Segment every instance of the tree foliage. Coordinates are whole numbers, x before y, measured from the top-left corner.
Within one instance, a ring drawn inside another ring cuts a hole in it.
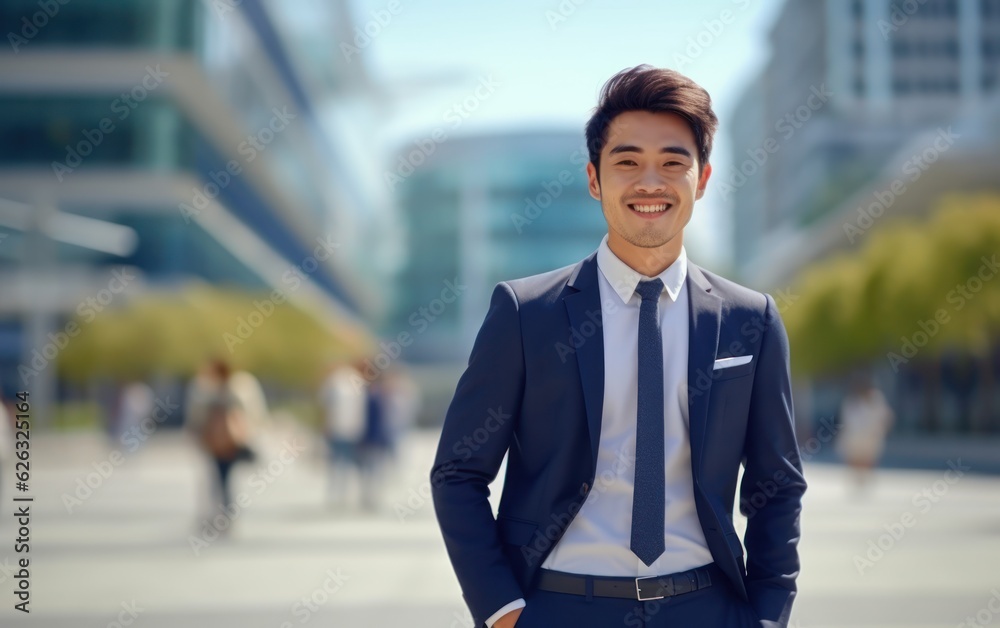
[[[783,314],[791,342],[795,371],[805,374],[833,373],[859,364],[896,357],[906,361],[936,357],[949,348],[970,352],[984,351],[996,341],[1000,325],[1000,278],[996,264],[1000,257],[1000,196],[986,195],[951,195],[942,198],[929,219],[898,218],[873,227],[860,251],[839,254],[804,269],[795,280],[792,292],[800,296]]]
[[[83,382],[96,377],[107,377],[120,380],[141,379],[156,375],[188,377],[208,358],[218,356],[228,360],[236,368],[248,370],[264,379],[290,386],[311,385],[331,360],[355,357],[365,352],[365,339],[353,338],[329,325],[324,326],[310,313],[291,303],[272,304],[267,295],[198,286],[171,293],[147,293],[130,301],[122,307],[105,310],[91,322],[76,320],[81,330],[59,355],[60,374],[71,381]]]

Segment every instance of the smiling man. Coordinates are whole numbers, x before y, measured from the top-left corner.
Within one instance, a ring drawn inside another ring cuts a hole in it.
[[[711,177],[709,158],[717,121],[708,92],[680,73],[643,65],[620,72],[607,82],[585,132],[591,159],[587,167],[590,193],[601,205],[609,230],[595,252],[579,263],[536,276],[502,282],[494,288],[490,307],[447,413],[431,477],[436,514],[465,599],[478,626],[530,628],[572,626],[701,627],[787,626],[796,588],[801,498],[806,487],[794,434],[787,337],[773,299],[710,273],[688,260],[682,234]],[[508,460],[498,515],[495,519],[487,497],[506,453]],[[731,518],[741,463],[740,505],[749,522],[742,543]]]

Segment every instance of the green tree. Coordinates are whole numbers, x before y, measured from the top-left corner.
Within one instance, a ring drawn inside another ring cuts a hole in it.
[[[929,219],[921,221],[910,218],[885,221],[868,234],[862,249],[854,254],[843,253],[821,261],[802,271],[793,286],[800,300],[784,314],[794,354],[793,366],[798,373],[813,375],[835,373],[851,366],[885,358],[889,352],[901,352],[903,345],[921,331],[928,339],[916,359],[933,359],[949,348],[986,355],[986,351],[995,345],[1000,325],[1000,277],[994,277],[992,266],[1000,255],[1000,197],[993,195],[952,195],[942,198]]]
[[[84,382],[100,376],[121,380],[163,375],[189,378],[208,357],[220,356],[229,360],[236,368],[249,370],[261,378],[292,387],[312,385],[330,360],[357,357],[369,350],[367,338],[353,337],[331,324],[323,326],[311,313],[288,303],[278,304],[265,316],[255,304],[267,301],[269,295],[225,290],[199,286],[172,293],[149,293],[132,300],[122,307],[105,310],[93,322],[76,321],[82,330],[59,356],[60,375],[71,381]]]

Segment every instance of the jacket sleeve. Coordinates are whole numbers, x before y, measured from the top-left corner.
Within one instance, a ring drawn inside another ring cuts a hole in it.
[[[801,499],[806,488],[795,433],[791,392],[788,338],[773,299],[767,294],[764,328],[753,385],[744,451],[745,469],[740,492],[740,510],[748,517],[745,541],[747,556],[747,589],[751,604],[761,620],[773,621],[782,626],[787,625],[796,591],[795,582],[800,566],[797,548],[800,532]]]
[[[489,485],[495,478],[508,447],[520,410],[524,386],[524,361],[517,298],[507,283],[500,283],[494,289],[488,313],[474,343],[467,367],[460,379],[446,415],[431,475],[433,502],[448,554],[459,581],[465,599],[477,626],[508,603],[523,597],[523,593],[502,550],[496,522],[488,501]]]

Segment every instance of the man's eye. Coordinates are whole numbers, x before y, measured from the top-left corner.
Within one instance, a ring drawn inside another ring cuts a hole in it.
[[[632,160],[625,160],[618,162],[617,166],[618,165],[635,165],[635,162]]]
[[[663,165],[665,165],[667,166],[684,165],[683,162],[676,161],[672,161],[667,163]]]

